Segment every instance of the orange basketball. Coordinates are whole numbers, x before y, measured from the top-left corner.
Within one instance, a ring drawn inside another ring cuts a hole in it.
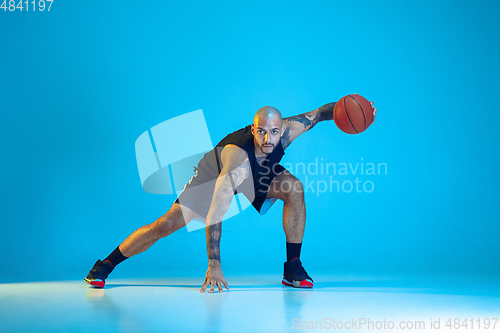
[[[352,94],[341,98],[336,104],[333,111],[333,118],[338,128],[344,132],[350,134],[355,134],[363,132],[371,125],[373,118],[373,110],[368,100],[357,94]]]

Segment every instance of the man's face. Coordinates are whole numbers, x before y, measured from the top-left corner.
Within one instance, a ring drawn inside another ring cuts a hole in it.
[[[279,117],[270,117],[272,118],[258,117],[254,122],[251,127],[252,133],[254,137],[254,142],[256,147],[258,147],[263,154],[270,154],[275,148],[279,143],[283,130]]]

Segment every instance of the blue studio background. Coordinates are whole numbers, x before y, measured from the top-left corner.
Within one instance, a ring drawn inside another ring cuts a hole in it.
[[[229,133],[250,123],[257,108],[271,104],[287,117],[306,112],[355,92],[375,101],[378,112],[376,123],[360,135],[348,135],[337,129],[333,121],[321,123],[290,146],[282,163],[351,163],[385,163],[387,172],[374,175],[336,175],[339,181],[371,181],[374,191],[349,191],[306,192],[307,224],[301,257],[312,278],[320,274],[379,275],[404,274],[492,275],[500,273],[498,172],[500,135],[498,130],[499,52],[499,4],[495,1],[376,1],[278,1],[228,2],[115,1],[54,1],[50,12],[0,11],[0,39],[1,185],[0,282],[83,279],[96,260],[107,255],[138,227],[152,222],[168,210],[176,196],[147,194],[141,187],[134,151],[135,139],[150,127],[187,112],[202,109],[214,144]],[[251,208],[225,222],[221,246],[223,271],[231,286],[231,276],[272,272],[279,283],[285,258],[285,238],[282,229],[282,204],[278,203],[262,218]],[[199,276],[202,283],[207,265],[204,231],[188,232],[184,229],[155,244],[151,249],[124,263],[113,274],[113,278],[178,276]],[[306,186],[331,176],[297,173]],[[197,136],[186,126],[175,144],[183,145],[183,137]]]

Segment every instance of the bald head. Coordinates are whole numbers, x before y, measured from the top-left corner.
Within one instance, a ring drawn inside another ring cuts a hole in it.
[[[255,115],[251,129],[254,138],[255,152],[257,157],[265,154],[269,154],[279,145],[281,136],[284,130],[283,121],[281,114],[276,108],[270,106],[266,106],[259,109]]]
[[[270,121],[272,122],[277,121],[279,122],[279,127],[283,126],[283,122],[281,114],[277,109],[271,106],[267,106],[260,108],[256,113],[253,122],[255,126],[259,123],[266,123]]]

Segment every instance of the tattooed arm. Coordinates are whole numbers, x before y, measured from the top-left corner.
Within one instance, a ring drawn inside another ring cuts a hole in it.
[[[221,151],[221,157],[223,168],[216,182],[215,189],[211,205],[206,220],[206,232],[207,252],[209,261],[209,265],[203,285],[200,292],[204,292],[208,285],[211,285],[210,292],[212,293],[217,286],[222,293],[222,284],[229,289],[226,281],[222,273],[220,261],[220,250],[221,228],[222,220],[229,207],[233,197],[235,189],[250,175],[250,166],[246,152],[240,148],[234,145],[228,145]]]
[[[281,138],[282,144],[285,149],[290,145],[292,141],[302,134],[313,128],[318,122],[326,120],[333,120],[333,109],[336,103],[332,102],[324,105],[317,109],[312,111],[295,116],[289,117],[283,119],[285,128],[285,130]]]

